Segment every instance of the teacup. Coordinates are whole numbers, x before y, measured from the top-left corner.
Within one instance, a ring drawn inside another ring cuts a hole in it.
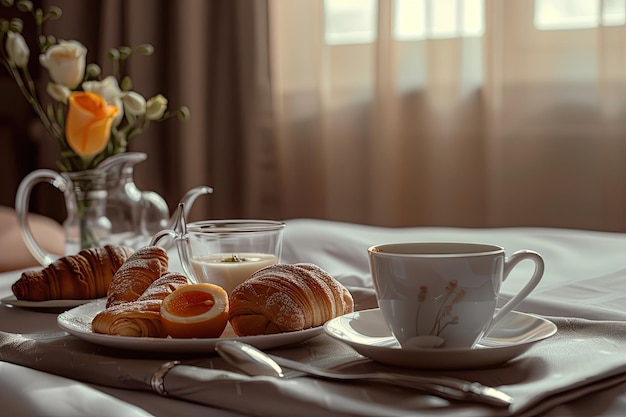
[[[397,243],[372,246],[368,250],[368,257],[379,306],[384,319],[403,349],[416,348],[472,348],[485,335],[509,312],[531,293],[541,280],[544,269],[544,261],[539,253],[528,250],[520,250],[507,257],[503,248],[495,245],[475,243]],[[499,309],[496,308],[502,282],[506,279],[513,268],[520,262],[527,259],[534,262],[535,268],[530,280],[515,296]]]
[[[195,283],[204,282],[219,285],[229,294],[238,285],[259,269],[279,262],[282,250],[282,236],[285,223],[279,221],[238,219],[228,220],[209,220],[185,223],[179,209],[180,220],[173,230],[163,230],[153,237],[151,244],[157,244],[161,238],[168,236],[175,239],[181,264],[190,281]]]

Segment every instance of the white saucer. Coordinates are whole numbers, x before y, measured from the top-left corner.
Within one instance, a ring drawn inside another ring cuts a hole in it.
[[[0,301],[4,304],[16,307],[39,309],[62,309],[73,308],[83,304],[89,303],[95,301],[92,299],[67,299],[55,300],[37,301],[19,300],[13,295],[0,299]]]
[[[328,335],[351,346],[359,353],[375,361],[388,365],[424,369],[472,369],[489,367],[501,364],[522,354],[534,344],[555,334],[557,330],[556,325],[545,319],[534,315],[513,311],[506,315],[485,338],[483,338],[475,348],[429,349],[403,350],[391,333],[379,309],[371,309],[347,314],[331,320],[325,324],[324,329]]]
[[[261,349],[268,349],[287,345],[303,341],[323,333],[323,326],[298,331],[267,335],[233,337],[211,338],[196,338],[186,339],[143,337],[133,337],[101,334],[92,332],[91,323],[93,317],[105,308],[106,300],[102,299],[88,304],[82,305],[61,314],[57,318],[57,323],[60,328],[77,337],[95,344],[115,348],[148,352],[207,354],[214,351],[215,345],[218,341],[233,338]]]

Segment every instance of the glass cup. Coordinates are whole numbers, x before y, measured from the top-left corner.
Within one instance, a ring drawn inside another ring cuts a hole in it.
[[[531,293],[540,281],[544,270],[544,261],[538,253],[527,250],[520,250],[507,257],[503,248],[493,245],[474,243],[397,243],[373,246],[368,249],[368,257],[379,306],[383,317],[403,349],[407,348],[472,348],[485,335],[509,312]],[[532,260],[536,267],[528,282],[514,297],[497,311],[496,306],[501,285],[513,268],[522,260]]]
[[[233,220],[205,220],[179,225],[178,230],[164,230],[155,235],[152,244],[156,244],[160,238],[166,235],[175,238],[182,266],[190,281],[211,283],[220,286],[229,294],[238,285],[243,282],[255,272],[264,267],[280,262],[282,247],[282,239],[285,223],[279,221],[263,220],[231,219]]]

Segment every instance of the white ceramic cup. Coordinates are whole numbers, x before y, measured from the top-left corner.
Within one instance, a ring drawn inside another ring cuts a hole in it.
[[[501,319],[531,293],[541,280],[544,269],[543,259],[536,251],[520,250],[507,257],[503,248],[495,245],[474,243],[395,243],[372,246],[368,250],[369,262],[380,310],[395,337],[403,348],[472,348]],[[496,306],[501,285],[513,268],[522,260],[531,260],[536,266],[528,283],[510,300],[497,311]]]

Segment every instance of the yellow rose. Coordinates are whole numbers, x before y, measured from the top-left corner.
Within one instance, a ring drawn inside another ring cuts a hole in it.
[[[69,97],[69,108],[66,121],[66,136],[69,146],[79,155],[83,158],[93,156],[104,150],[110,138],[113,119],[119,110],[115,106],[109,105],[100,95],[90,92],[74,92]]]

